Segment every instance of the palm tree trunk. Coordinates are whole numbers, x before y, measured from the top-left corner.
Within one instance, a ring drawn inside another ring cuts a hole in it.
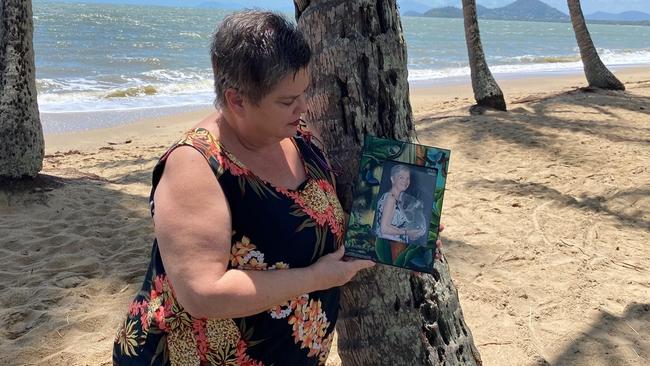
[[[475,99],[478,105],[506,111],[506,105],[503,93],[490,71],[483,50],[480,36],[476,6],[476,0],[462,0],[465,35],[468,52],[472,85]]]
[[[579,0],[567,0],[572,24],[580,51],[582,61],[585,73],[589,86],[613,90],[625,90],[625,86],[616,77],[613,73],[608,70],[601,60],[599,56],[588,31]]]
[[[337,190],[345,210],[349,212],[351,205],[352,187],[358,167],[361,146],[365,133],[403,140],[413,140],[415,136],[409,99],[406,64],[407,58],[401,23],[394,0],[295,0],[296,14],[299,27],[306,36],[314,53],[310,67],[312,82],[310,91],[308,120],[315,133],[320,136],[333,160],[341,162],[342,174],[338,177]],[[464,321],[456,290],[451,281],[447,261],[436,261],[435,275],[418,275],[408,271],[380,265],[359,275],[342,289],[341,308],[337,329],[339,334],[338,351],[344,365],[480,365],[481,361],[470,331]]]
[[[44,155],[44,147],[43,134],[38,111],[35,80],[34,52],[32,44],[33,30],[32,10],[31,1],[27,0],[1,0],[0,5],[0,159],[0,177],[17,178],[28,176],[36,176],[41,169]]]

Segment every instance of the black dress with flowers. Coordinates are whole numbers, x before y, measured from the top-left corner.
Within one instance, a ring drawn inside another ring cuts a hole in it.
[[[173,288],[166,275],[156,241],[154,240],[150,264],[142,287],[129,307],[126,319],[118,331],[114,344],[113,361],[115,365],[324,365],[331,345],[338,310],[339,295],[338,288],[310,293],[287,301],[259,314],[236,319],[199,319],[189,315],[175,299]],[[281,270],[308,266],[325,254],[333,252],[341,244],[343,232],[343,212],[334,190],[332,179],[321,152],[310,141],[308,132],[300,132],[292,139],[302,156],[307,178],[295,191],[273,186],[256,176],[223,147],[209,131],[200,128],[188,132],[160,160],[153,173],[153,188],[151,197],[162,174],[167,156],[176,147],[185,145],[194,147],[205,157],[224,191],[230,206],[233,230],[229,268],[252,270]],[[155,207],[151,198],[152,216]]]

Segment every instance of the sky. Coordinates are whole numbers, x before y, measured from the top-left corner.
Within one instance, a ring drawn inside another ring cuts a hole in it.
[[[261,5],[259,0],[57,0],[59,1],[97,3],[125,3],[147,5],[186,6],[192,6],[207,2],[218,2],[223,4],[248,6],[249,7],[262,5],[265,8],[283,9],[288,10],[293,9],[293,2],[290,0],[265,0]],[[598,11],[602,11],[612,13],[618,13],[633,10],[650,13],[650,0],[581,0],[582,9],[585,14],[590,14]],[[461,0],[397,0],[398,4],[415,3],[430,8],[450,5],[460,7]],[[477,0],[477,3],[489,7],[497,7],[507,5],[515,0]],[[567,4],[567,0],[541,0],[546,3],[568,14]]]

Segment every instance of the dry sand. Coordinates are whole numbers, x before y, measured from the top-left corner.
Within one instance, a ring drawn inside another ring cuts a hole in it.
[[[470,86],[449,86],[411,90],[420,142],[453,149],[444,212],[444,250],[458,288],[466,320],[472,330],[485,365],[648,365],[650,356],[650,68],[617,71],[629,90],[625,92],[578,92],[575,88],[586,84],[580,75],[501,81],[511,112],[470,116],[471,90]],[[113,336],[144,274],[149,258],[152,230],[147,207],[151,171],[159,155],[185,130],[193,125],[207,110],[102,130],[46,136],[45,176],[36,188],[2,187],[0,200],[0,365],[109,365]]]

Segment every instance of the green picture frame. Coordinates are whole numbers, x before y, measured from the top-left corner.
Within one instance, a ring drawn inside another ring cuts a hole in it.
[[[345,256],[372,260],[378,263],[394,266],[420,272],[432,273],[434,266],[446,181],[451,150],[365,135],[358,173],[354,188],[353,203],[345,239]]]

